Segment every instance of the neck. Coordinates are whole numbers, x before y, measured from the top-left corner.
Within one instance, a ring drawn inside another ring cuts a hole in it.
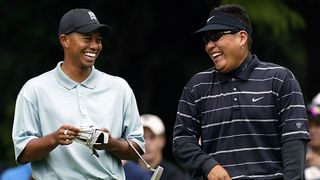
[[[150,166],[154,168],[155,168],[161,163],[162,159],[162,155],[160,152],[157,157],[156,155],[156,158],[152,161],[150,162]]]
[[[320,155],[320,147],[312,147],[312,151],[317,154]]]
[[[61,66],[62,71],[70,78],[75,81],[79,83],[83,82],[90,74],[92,69],[92,67],[88,68],[83,68],[83,69],[72,65],[66,62],[64,62]]]
[[[247,59],[250,54],[250,52],[247,52],[245,56],[241,57],[242,59],[240,62],[238,67],[230,72],[226,73],[225,74],[229,76],[234,76],[243,70],[241,69],[246,65],[244,64],[248,64],[249,61]]]
[[[242,53],[241,58],[242,60],[240,62],[239,67],[242,65],[250,53],[250,52],[246,50]]]

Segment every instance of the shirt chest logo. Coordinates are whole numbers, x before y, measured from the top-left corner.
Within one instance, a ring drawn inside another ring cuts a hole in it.
[[[256,102],[264,98],[263,95],[262,97],[256,98],[252,98],[252,102]]]
[[[302,126],[302,123],[298,122],[299,123],[296,123],[297,128],[299,128],[299,130]]]

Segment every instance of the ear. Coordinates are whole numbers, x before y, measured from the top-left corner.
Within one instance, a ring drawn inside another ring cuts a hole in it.
[[[240,46],[243,47],[247,44],[248,38],[248,33],[246,31],[242,30],[239,32],[240,36]]]
[[[59,36],[59,39],[61,44],[64,48],[68,48],[69,47],[69,43],[68,36],[67,36],[63,34]]]

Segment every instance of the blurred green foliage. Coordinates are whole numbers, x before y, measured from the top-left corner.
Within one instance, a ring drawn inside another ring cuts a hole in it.
[[[271,61],[283,65],[292,70],[299,80],[302,87],[306,87],[306,77],[304,73],[307,69],[307,58],[305,42],[299,35],[306,27],[306,25],[302,15],[292,8],[288,6],[285,1],[273,0],[262,1],[250,0],[222,0],[222,4],[236,3],[239,4],[246,9],[251,19],[254,30],[253,35],[254,40],[253,51],[258,54],[258,57],[263,58],[267,61]]]

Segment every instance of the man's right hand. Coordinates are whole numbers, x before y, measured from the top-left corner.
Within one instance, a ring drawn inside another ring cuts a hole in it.
[[[215,168],[212,168],[207,177],[208,177],[208,180],[231,180],[231,178],[225,169],[220,165],[216,165],[216,166],[213,167]]]
[[[71,126],[71,125],[64,124],[55,132],[51,134],[55,140],[58,145],[68,145],[72,143],[74,139],[78,134],[80,130],[79,128]]]

